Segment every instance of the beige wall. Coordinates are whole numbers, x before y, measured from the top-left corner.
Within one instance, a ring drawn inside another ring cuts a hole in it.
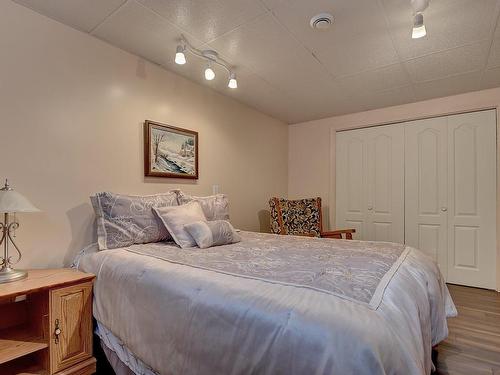
[[[24,252],[23,267],[57,267],[70,262],[75,253],[94,238],[93,214],[88,197],[92,193],[104,190],[131,194],[156,193],[176,187],[200,195],[211,195],[213,183],[220,185],[220,191],[228,194],[231,203],[230,212],[235,226],[251,230],[260,230],[259,214],[267,208],[267,199],[273,195],[285,195],[287,191],[287,125],[239,103],[107,44],[7,1],[0,1],[0,122],[0,177],[8,176],[14,186],[41,209],[42,213],[20,215],[21,225],[17,239]],[[143,145],[142,124],[145,118],[199,131],[200,141],[200,178],[197,182],[143,177]]]
[[[329,213],[329,221],[331,230],[335,227],[335,131],[340,130],[406,121],[419,118],[443,115],[482,109],[491,108],[500,108],[500,88],[491,89],[404,105],[334,117],[308,122],[291,125],[289,129],[289,168],[288,191],[290,198],[319,195],[323,197],[325,208]],[[500,184],[497,183],[497,233],[500,233]],[[497,262],[497,270],[500,270],[500,246],[496,245],[498,249]],[[497,272],[497,289],[500,289],[500,272]],[[500,124],[500,120],[497,109],[497,134]],[[500,144],[497,136],[497,149],[500,150]],[[500,164],[500,160],[497,160],[497,171]]]

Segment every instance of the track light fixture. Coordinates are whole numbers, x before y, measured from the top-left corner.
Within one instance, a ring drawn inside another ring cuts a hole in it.
[[[423,14],[421,13],[417,13],[414,17],[414,22],[412,32],[412,38],[415,39],[421,38],[425,36],[426,36],[426,28],[424,22]]]
[[[175,63],[180,65],[184,65],[186,62],[186,58],[184,53],[185,49],[185,46],[179,45],[177,48],[175,58]]]
[[[430,0],[410,0],[413,11],[414,16],[413,18],[412,39],[417,39],[426,36],[426,28],[424,23],[424,19],[423,12],[429,5]]]
[[[230,73],[229,81],[228,83],[228,87],[232,89],[236,89],[237,87],[237,82],[235,73]]]
[[[189,52],[198,57],[206,60],[206,67],[204,73],[205,79],[210,81],[215,79],[216,75],[212,67],[213,64],[223,67],[229,74],[228,87],[234,89],[238,87],[236,75],[232,70],[230,65],[220,57],[216,51],[212,50],[200,50],[193,47],[182,34],[179,42],[181,43],[177,46],[175,58],[175,63],[183,66],[186,62],[185,52]]]
[[[204,73],[206,81],[207,80],[213,80],[215,77],[215,73],[212,69],[209,62],[207,65]]]

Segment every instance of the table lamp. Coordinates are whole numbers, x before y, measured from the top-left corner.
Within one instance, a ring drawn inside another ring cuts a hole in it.
[[[19,212],[38,212],[39,210],[22,195],[11,188],[6,180],[4,187],[0,189],[0,213],[4,213],[4,222],[0,224],[0,230],[1,234],[0,245],[3,244],[4,250],[3,258],[0,258],[0,283],[12,282],[27,277],[27,272],[23,270],[16,270],[11,267],[20,261],[22,256],[20,251],[13,239],[15,236],[15,231],[20,226],[16,219],[15,214]],[[12,260],[13,256],[9,256],[9,243],[11,243],[17,252],[17,259]],[[10,221],[12,213],[15,217]]]

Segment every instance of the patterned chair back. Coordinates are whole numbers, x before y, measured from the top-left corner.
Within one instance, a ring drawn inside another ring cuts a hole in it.
[[[270,207],[271,228],[271,232],[276,234],[291,235],[298,235],[320,237],[322,230],[321,207],[321,197],[296,200],[289,200],[275,197],[270,199],[269,203]]]

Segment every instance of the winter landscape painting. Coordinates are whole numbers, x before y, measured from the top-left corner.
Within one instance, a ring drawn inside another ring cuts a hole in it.
[[[198,179],[198,132],[170,126],[147,120],[144,125],[144,133],[145,143],[144,147],[145,155],[145,176]]]

